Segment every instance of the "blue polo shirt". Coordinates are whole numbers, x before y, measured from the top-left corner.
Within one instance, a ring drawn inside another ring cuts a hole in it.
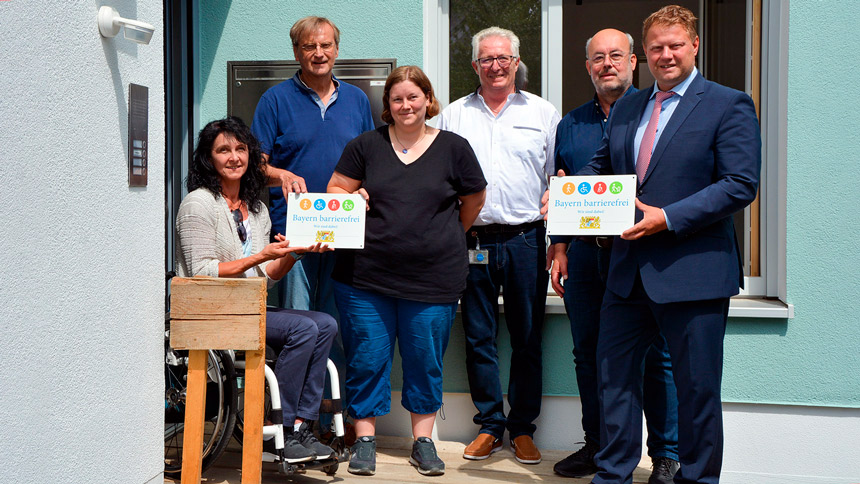
[[[326,192],[326,187],[347,143],[363,132],[374,128],[370,104],[366,95],[359,88],[335,79],[335,93],[331,96],[328,105],[323,105],[318,95],[301,81],[298,73],[293,77],[267,90],[258,103],[251,128],[252,132],[260,141],[262,152],[270,156],[269,163],[276,167],[288,170],[304,178],[309,192]],[[286,220],[286,205],[281,187],[270,187],[270,213],[273,233],[284,233]]]
[[[576,108],[563,117],[558,126],[556,134],[555,173],[560,169],[564,171],[566,175],[572,175],[576,173],[590,162],[599,146],[603,137],[608,119],[604,114],[595,95],[594,99]],[[551,243],[565,242],[569,243],[573,238],[569,236],[551,236]],[[638,90],[631,86],[622,96],[622,98]],[[610,106],[610,116],[613,110]]]

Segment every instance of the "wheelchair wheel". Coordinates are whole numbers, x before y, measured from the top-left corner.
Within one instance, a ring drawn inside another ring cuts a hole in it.
[[[220,351],[209,351],[208,364],[208,374],[202,457],[202,471],[208,469],[221,455],[227,446],[235,424],[237,401],[237,387],[233,361],[229,353]],[[176,351],[166,346],[165,377],[165,440],[164,473],[166,477],[179,478],[181,472],[184,429],[187,365],[187,351]]]
[[[240,365],[236,372],[239,381],[241,381],[237,393],[237,408],[235,425],[233,429],[233,435],[239,444],[242,445],[244,433],[244,367]],[[263,411],[264,425],[269,425],[272,408],[269,385],[264,383],[264,396]],[[274,353],[271,347],[266,346],[266,365],[273,363]],[[272,451],[268,448],[273,446],[274,440],[264,441],[264,451]],[[237,353],[237,359],[243,360],[244,356],[244,352]]]
[[[324,473],[329,476],[334,476],[338,469],[339,465],[340,464],[336,463],[330,465],[323,468]]]
[[[235,426],[233,427],[232,434],[240,445],[243,443],[244,429],[244,386],[238,389],[238,403],[235,421]],[[271,403],[268,384],[265,387],[264,414],[264,425],[269,423],[271,409]]]

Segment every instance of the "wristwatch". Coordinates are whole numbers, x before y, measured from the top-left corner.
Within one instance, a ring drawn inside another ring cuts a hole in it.
[[[300,261],[305,255],[304,253],[290,252],[289,255],[296,261]]]

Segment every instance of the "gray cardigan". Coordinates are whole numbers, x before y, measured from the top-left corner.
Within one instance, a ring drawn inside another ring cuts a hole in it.
[[[190,277],[199,275],[219,277],[218,264],[243,258],[242,244],[238,235],[235,221],[223,196],[216,196],[206,188],[199,188],[188,194],[181,203],[176,222],[176,230],[178,237],[178,246],[176,250],[177,266],[177,274],[182,277]],[[259,253],[269,242],[271,224],[266,207],[260,202],[260,211],[255,214],[249,210],[249,217],[252,247],[252,253]],[[269,278],[265,270],[270,260],[254,267],[258,276],[267,278],[269,288],[278,281]],[[236,277],[246,277],[242,274]]]

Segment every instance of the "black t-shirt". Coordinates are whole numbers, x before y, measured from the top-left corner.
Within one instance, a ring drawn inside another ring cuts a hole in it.
[[[430,303],[449,303],[458,300],[465,288],[468,265],[464,230],[459,220],[459,197],[479,192],[487,185],[476,157],[467,140],[453,133],[441,130],[421,157],[407,165],[399,160],[392,148],[387,125],[362,134],[347,144],[335,170],[344,176],[361,181],[369,196],[364,250],[338,250],[332,277],[337,281],[357,288],[395,297]]]

